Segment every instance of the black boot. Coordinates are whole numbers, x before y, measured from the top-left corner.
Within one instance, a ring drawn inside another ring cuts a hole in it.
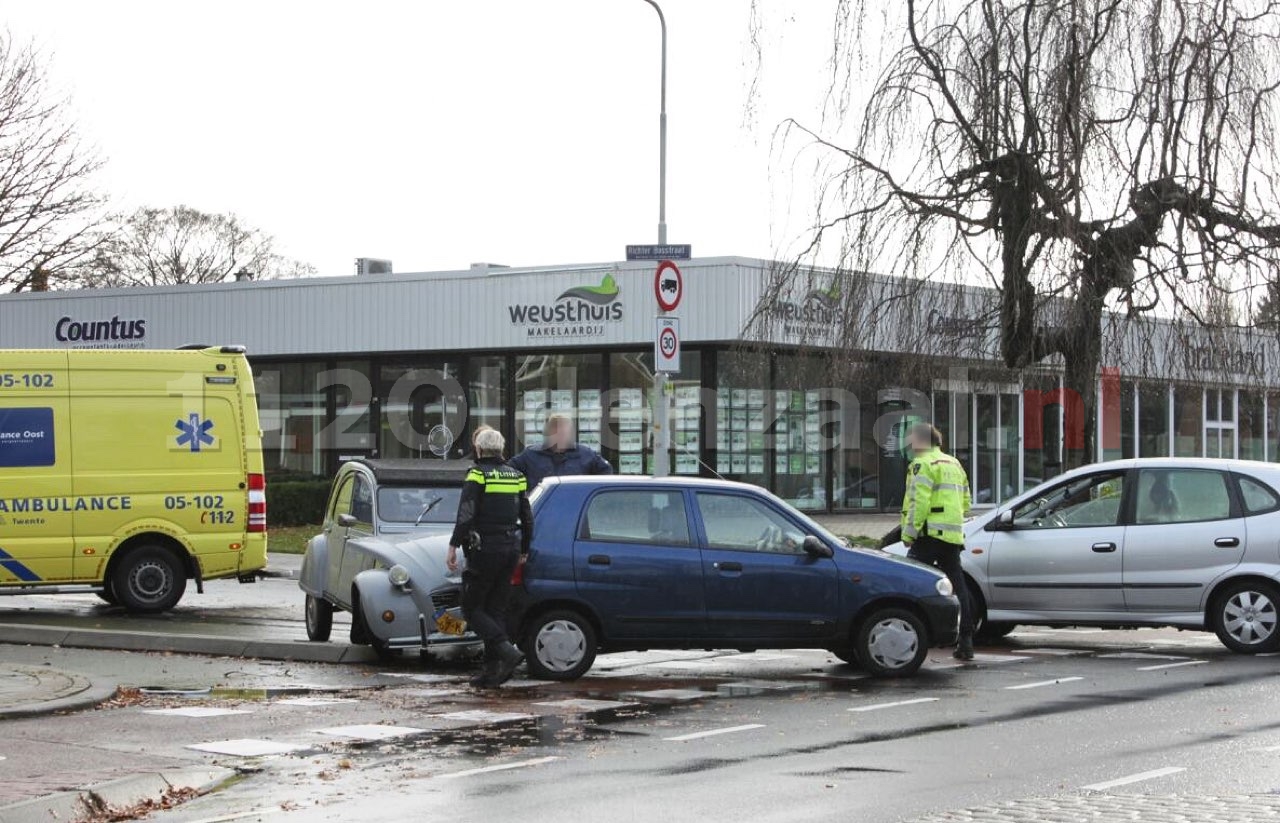
[[[962,634],[956,648],[953,653],[953,657],[959,660],[966,661],[972,661],[975,655],[972,636],[968,634]]]
[[[497,655],[486,655],[482,672],[470,679],[469,683],[474,688],[494,688],[502,682],[498,679],[501,662]]]
[[[497,673],[497,684],[502,684],[511,678],[515,670],[524,661],[524,654],[515,646],[509,642],[504,642],[499,646],[497,658],[499,662]]]

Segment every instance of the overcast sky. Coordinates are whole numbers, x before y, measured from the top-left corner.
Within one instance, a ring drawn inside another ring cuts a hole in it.
[[[119,208],[183,204],[209,211],[232,211],[277,237],[280,252],[317,265],[322,274],[348,274],[355,256],[391,257],[398,271],[456,269],[480,261],[524,265],[619,260],[625,244],[656,242],[660,38],[656,14],[643,0],[498,0],[338,3],[227,0],[201,4],[135,0],[3,0],[0,8],[13,35],[33,38],[49,57],[53,75],[73,96],[81,131],[107,158],[101,184]],[[662,0],[669,27],[668,240],[693,244],[696,255],[770,256],[790,249],[806,227],[807,168],[773,145],[774,128],[787,116],[815,120],[826,84],[831,4],[828,0],[768,0],[763,68],[759,72],[749,40],[750,0]]]

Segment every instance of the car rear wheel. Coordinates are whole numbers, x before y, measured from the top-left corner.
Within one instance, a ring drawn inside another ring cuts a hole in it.
[[[307,594],[305,604],[305,622],[308,639],[314,642],[325,642],[330,639],[334,612],[332,604],[325,600]]]
[[[154,613],[169,610],[181,599],[186,587],[186,572],[181,561],[174,552],[164,547],[155,545],[145,545],[131,549],[115,564],[111,579],[110,590],[125,609],[133,613]]]
[[[1270,584],[1259,581],[1241,581],[1227,586],[1215,599],[1210,611],[1209,621],[1221,642],[1233,652],[1248,654],[1271,652],[1280,648],[1280,589]]]
[[[864,619],[856,632],[853,649],[861,666],[870,674],[880,677],[898,677],[910,675],[919,669],[927,655],[929,645],[926,630],[921,620],[913,613],[903,608],[889,607],[874,611]]]
[[[591,668],[597,653],[597,641],[595,631],[590,621],[579,612],[568,610],[553,610],[535,617],[527,626],[524,637],[524,649],[529,672],[534,677],[547,680],[566,681],[579,678]]]

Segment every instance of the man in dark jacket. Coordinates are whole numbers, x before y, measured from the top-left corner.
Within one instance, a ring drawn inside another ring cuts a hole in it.
[[[511,578],[519,563],[528,555],[533,534],[533,516],[526,492],[526,478],[502,460],[504,441],[501,433],[487,428],[475,435],[476,463],[466,476],[461,494],[455,528],[450,541],[447,563],[450,572],[458,569],[457,548],[464,547],[467,562],[463,577],[462,610],[470,628],[485,642],[485,666],[483,672],[470,682],[479,688],[496,688],[509,679],[524,656],[509,640],[506,631],[506,615],[511,593]]]
[[[613,474],[613,468],[599,453],[574,441],[573,420],[564,414],[552,414],[547,419],[545,427],[545,440],[541,445],[528,447],[510,461],[510,465],[523,473],[527,479],[529,490],[533,489],[545,478],[549,476]]]

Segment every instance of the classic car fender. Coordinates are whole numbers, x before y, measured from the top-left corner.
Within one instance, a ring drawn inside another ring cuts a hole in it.
[[[328,571],[328,544],[326,535],[321,534],[314,537],[308,542],[304,555],[299,577],[299,586],[305,593],[317,597],[323,597],[325,593],[325,584]]]
[[[385,570],[379,569],[369,569],[356,574],[352,584],[365,625],[375,638],[391,647],[422,646],[419,617],[423,616],[428,622],[428,631],[434,631],[433,614],[429,611],[430,603],[426,602],[427,611],[417,601],[412,590],[401,589],[391,583]],[[394,617],[389,621],[384,619],[388,614]]]

